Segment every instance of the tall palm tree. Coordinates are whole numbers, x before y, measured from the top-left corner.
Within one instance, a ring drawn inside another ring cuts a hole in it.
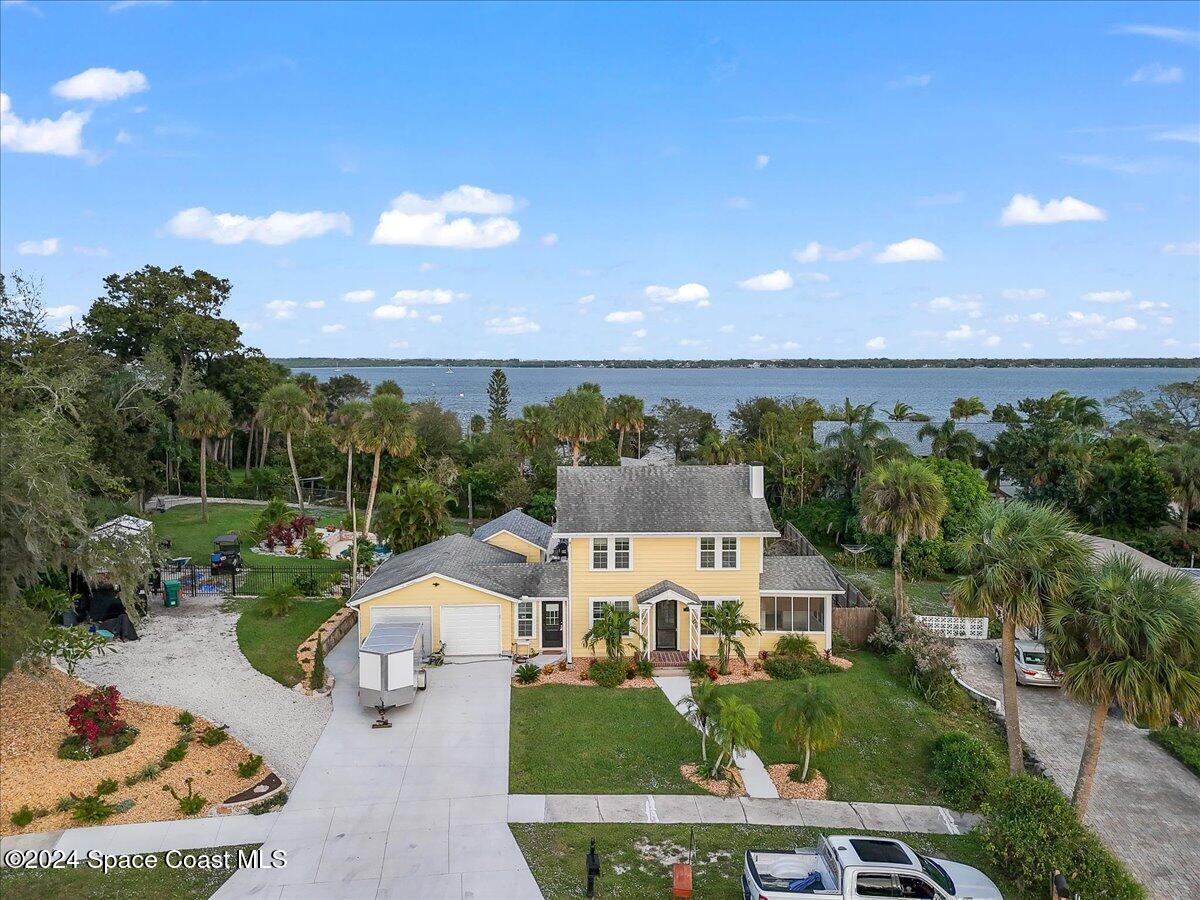
[[[394,552],[403,552],[432,542],[448,533],[449,514],[447,508],[449,496],[437,483],[428,479],[413,479],[401,484],[394,485],[392,491],[383,493],[379,501],[379,535],[386,539]]]
[[[821,751],[833,746],[842,737],[843,717],[832,693],[823,685],[811,679],[805,679],[796,685],[786,696],[784,707],[774,722],[774,730],[794,747],[803,750],[804,758],[801,781],[807,781],[813,751]]]
[[[1171,479],[1173,499],[1180,505],[1180,529],[1186,536],[1192,510],[1200,506],[1200,444],[1190,442],[1185,444],[1169,445],[1162,449],[1161,456],[1166,471]]]
[[[847,396],[840,407],[832,406],[827,413],[830,419],[844,422],[851,425],[861,423],[873,418],[875,404],[852,404]]]
[[[558,438],[569,443],[572,449],[572,465],[578,467],[582,444],[602,439],[607,431],[607,411],[603,396],[589,384],[584,384],[552,399],[550,405],[555,433]]]
[[[1104,428],[1106,423],[1098,400],[1092,397],[1067,395],[1063,398],[1059,407],[1059,417],[1073,425],[1081,431],[1098,431]]]
[[[721,674],[728,674],[728,665],[731,649],[744,663],[746,659],[745,645],[738,637],[758,633],[760,629],[757,623],[743,616],[743,605],[740,601],[726,600],[705,609],[702,614],[702,623],[716,635],[718,646],[718,669]]]
[[[737,437],[731,434],[723,437],[719,432],[708,432],[699,446],[699,453],[701,461],[707,465],[728,465],[742,462],[745,458],[745,447]]]
[[[183,436],[200,441],[199,471],[200,477],[201,511],[200,522],[207,522],[207,473],[208,439],[212,436],[223,436],[230,431],[231,412],[229,403],[215,391],[205,389],[192,392],[180,400],[176,415],[178,429]]]
[[[293,449],[293,434],[304,430],[311,420],[311,399],[300,386],[292,382],[283,382],[268,390],[259,403],[258,414],[268,428],[285,433],[285,444],[301,515],[304,515],[304,500]]]
[[[961,538],[954,548],[958,571],[964,573],[952,584],[951,597],[957,615],[1001,617],[1002,625],[1003,704],[1010,770],[1014,775],[1023,771],[1023,757],[1016,692],[1015,651],[1016,628],[1041,624],[1046,604],[1062,600],[1074,587],[1088,556],[1088,548],[1075,532],[1072,517],[1057,508],[1018,501],[986,504],[980,511],[975,529]]]
[[[531,404],[523,407],[522,416],[513,423],[514,433],[518,441],[528,454],[532,454],[553,438],[553,425],[549,407],[543,404]]]
[[[369,412],[371,406],[364,400],[349,400],[336,408],[330,417],[333,425],[332,439],[335,447],[346,454],[346,508],[349,513],[352,507],[353,473],[353,464],[355,452],[360,449],[359,429],[363,420]]]
[[[361,449],[373,454],[373,467],[363,528],[363,535],[369,534],[378,486],[381,458],[384,453],[394,457],[405,457],[412,453],[416,445],[416,438],[410,426],[410,409],[401,396],[391,393],[377,393],[371,398],[369,411],[359,425],[358,432]]]
[[[693,679],[691,685],[691,693],[680,702],[680,710],[686,719],[700,731],[702,738],[702,760],[707,763],[707,745],[713,722],[717,714],[717,703],[719,696],[717,684],[706,677]]]
[[[936,457],[970,463],[978,445],[978,440],[973,433],[956,428],[953,419],[947,419],[939,427],[928,422],[917,431],[920,439],[931,438],[931,453]]]
[[[958,398],[953,401],[950,410],[950,418],[955,420],[959,419],[968,420],[974,416],[987,414],[988,410],[979,397]]]
[[[1078,819],[1082,822],[1094,782],[1109,705],[1116,701],[1126,717],[1159,729],[1168,723],[1174,710],[1189,718],[1200,717],[1200,594],[1194,581],[1184,574],[1148,571],[1129,556],[1110,556],[1081,579],[1075,590],[1049,604],[1046,622],[1047,646],[1052,660],[1063,672],[1062,687],[1072,698],[1093,708],[1072,799]]]
[[[830,451],[831,462],[842,472],[849,492],[858,485],[864,473],[875,465],[881,454],[881,446],[891,435],[890,429],[881,421],[869,417],[859,422],[846,425],[826,436],[825,445]]]
[[[608,414],[611,426],[618,430],[618,458],[623,457],[623,445],[626,434],[631,431],[640,434],[644,426],[644,403],[640,398],[627,394],[620,394],[608,402]]]
[[[904,545],[910,537],[929,539],[937,534],[948,505],[941,479],[923,463],[910,459],[897,459],[884,463],[870,473],[860,495],[860,514],[863,528],[872,533],[892,535],[895,541],[893,555],[895,616],[898,620],[907,613],[903,588],[902,556]]]
[[[911,405],[901,401],[897,401],[892,410],[886,412],[887,419],[891,421],[909,421],[911,416],[915,411]]]
[[[756,711],[749,703],[734,696],[721,696],[717,701],[717,714],[713,723],[713,729],[719,753],[711,768],[711,775],[715,777],[721,774],[727,761],[732,763],[740,752],[757,749],[761,738],[760,720]]]

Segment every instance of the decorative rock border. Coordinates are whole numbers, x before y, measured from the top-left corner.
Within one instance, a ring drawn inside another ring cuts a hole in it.
[[[350,607],[342,607],[332,615],[297,648],[296,659],[305,675],[295,688],[306,695],[326,695],[332,690],[333,682],[332,676],[327,672],[325,688],[314,692],[309,686],[309,679],[312,672],[317,641],[319,636],[327,659],[330,652],[357,623],[357,609]]]
[[[249,807],[270,798],[286,788],[286,784],[275,772],[271,772],[250,788],[238,793],[215,806],[212,815],[231,815],[240,813]]]

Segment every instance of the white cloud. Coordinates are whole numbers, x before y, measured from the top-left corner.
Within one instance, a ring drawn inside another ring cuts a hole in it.
[[[430,262],[421,262],[418,267],[418,272],[425,273],[435,270],[437,268],[437,264]]]
[[[618,324],[635,323],[644,321],[644,313],[640,311],[634,310],[632,311],[615,311],[608,313],[605,317],[605,322]]]
[[[45,310],[47,317],[54,319],[60,319],[70,317],[78,314],[81,310],[77,306],[68,304],[54,307],[47,307]]]
[[[864,254],[870,247],[870,242],[864,242],[845,249],[838,249],[812,240],[804,248],[794,250],[791,255],[798,262],[807,264],[817,262],[822,260],[832,262],[843,262],[855,259]]]
[[[965,312],[970,318],[979,318],[982,314],[982,304],[976,297],[962,296],[956,297],[940,296],[929,301],[926,308],[933,312]]]
[[[440,314],[432,314],[426,317],[427,321],[432,324],[440,324],[443,320],[443,316]]]
[[[116,143],[127,144],[133,142],[133,136],[124,129],[119,130],[114,139]]]
[[[921,74],[909,75],[888,82],[887,87],[894,90],[898,89],[920,87],[927,87],[933,81],[933,76],[930,72]]]
[[[778,269],[770,272],[754,276],[739,282],[739,286],[746,290],[763,292],[780,291],[793,287],[794,283],[792,276],[786,270]]]
[[[350,303],[364,303],[373,301],[376,296],[376,291],[369,289],[355,290],[346,292],[341,295],[341,299],[345,302]]]
[[[1200,256],[1200,241],[1190,241],[1192,242],[1168,243],[1163,245],[1161,251],[1164,255],[1195,256]]]
[[[795,277],[796,280],[802,282],[815,282],[826,283],[830,281],[830,276],[824,273],[816,272],[800,272]]]
[[[736,330],[736,326],[732,324],[727,324],[720,326],[719,331],[724,334],[732,333]]]
[[[304,305],[306,309],[321,309],[326,306],[326,302],[323,300],[306,301]]]
[[[72,157],[84,155],[85,151],[82,145],[82,128],[91,118],[90,112],[65,111],[56,119],[22,120],[12,112],[11,99],[6,93],[0,93],[0,147],[14,152],[47,154]]]
[[[447,289],[404,289],[396,291],[392,298],[393,301],[402,304],[437,305],[449,305],[452,301],[465,299],[468,295],[461,292],[457,292]]]
[[[1180,341],[1174,338],[1167,338],[1162,341],[1162,346],[1167,347],[1174,347],[1179,345]]]
[[[885,250],[873,257],[873,262],[882,264],[893,263],[901,263],[915,261],[940,261],[944,259],[944,255],[942,251],[935,243],[919,238],[910,238],[903,241],[888,245]]]
[[[976,336],[977,332],[968,324],[964,323],[958,327],[949,331],[945,332],[944,337],[948,340],[955,341],[962,340],[966,340]]]
[[[1150,311],[1160,309],[1169,309],[1169,304],[1159,301],[1140,301],[1136,308],[1141,311]]]
[[[596,298],[596,294],[588,294],[582,296],[578,298],[577,303],[581,305],[587,305],[592,303]]]
[[[59,252],[60,246],[59,238],[50,237],[39,241],[31,240],[20,242],[17,247],[17,252],[21,255],[50,256],[55,255]]]
[[[887,340],[882,336],[877,336],[868,340],[865,345],[868,349],[875,350],[884,350],[887,346]]]
[[[1126,302],[1132,299],[1132,292],[1127,290],[1106,290],[1104,291],[1098,291],[1088,292],[1081,295],[1081,299],[1089,302],[1106,303]]]
[[[646,337],[648,333],[647,329],[643,328],[638,328],[633,331],[632,334],[635,338],[641,339]]]
[[[1128,79],[1128,83],[1161,84],[1169,84],[1182,82],[1184,75],[1182,68],[1176,66],[1170,67],[1165,67],[1158,63],[1152,63],[1143,66],[1134,71]]]
[[[1044,299],[1047,295],[1046,290],[1041,288],[1024,288],[1020,289],[1005,289],[1000,293],[1003,299],[1011,301],[1031,301]]]
[[[322,333],[331,334],[338,333],[344,331],[345,326],[341,323],[336,323],[334,324],[329,324],[321,326]]]
[[[929,195],[917,198],[916,203],[919,206],[931,206],[954,205],[961,203],[965,198],[965,193],[962,191],[952,192]]]
[[[520,223],[506,216],[517,208],[516,197],[468,185],[462,185],[435,198],[426,198],[408,191],[394,199],[390,209],[381,214],[371,240],[372,244],[451,247],[458,249],[484,249],[502,246],[516,241],[520,235]],[[456,213],[466,214],[454,219],[448,216]],[[475,220],[471,215],[484,217]]]
[[[1112,330],[1123,331],[1128,331],[1137,330],[1139,326],[1137,321],[1134,317],[1125,316],[1110,321],[1106,323],[1106,327]]]
[[[649,285],[644,290],[645,296],[654,302],[671,304],[696,303],[697,307],[704,307],[709,305],[709,292],[705,285],[697,283],[687,283],[675,288],[659,285]]]
[[[990,335],[985,337],[983,341],[984,346],[991,347],[998,346],[1001,342],[1000,336],[996,335]]]
[[[172,0],[117,0],[114,2],[110,3],[106,10],[110,13],[119,13],[134,8],[152,6],[167,6],[171,5]]]
[[[345,213],[316,211],[297,213],[278,211],[262,217],[252,217],[228,213],[215,214],[203,207],[195,207],[178,212],[166,225],[168,233],[178,238],[207,240],[219,244],[237,244],[248,240],[274,246],[287,244],[297,240],[320,236],[332,231],[339,231],[348,235],[351,231],[351,221]]]
[[[531,333],[540,331],[540,324],[523,316],[513,316],[505,318],[493,318],[486,321],[485,326],[487,331],[492,334],[509,335]]]
[[[766,154],[757,154],[754,163],[755,168],[761,170],[767,167],[770,162],[770,156]]]
[[[540,238],[540,242],[543,246],[550,247],[556,246],[559,242],[559,236],[553,232],[545,234]]]
[[[1059,200],[1051,199],[1043,205],[1034,196],[1019,194],[1015,194],[1001,214],[1001,225],[1008,226],[1027,224],[1054,224],[1073,221],[1103,221],[1108,217],[1103,210],[1068,195]]]
[[[1152,140],[1157,141],[1182,142],[1200,144],[1200,125],[1197,125],[1164,131],[1153,135]]]
[[[409,318],[418,318],[418,312],[403,305],[393,304],[386,304],[375,308],[372,313],[373,318],[388,320],[395,320]]]
[[[1049,316],[1041,311],[1027,315],[1026,320],[1034,324],[1043,325],[1049,324],[1050,320]]]
[[[267,303],[265,308],[272,318],[278,320],[284,320],[293,318],[298,305],[297,301],[283,300],[275,300]]]
[[[1159,316],[1157,320],[1159,324],[1165,326],[1169,326],[1174,324],[1174,318],[1171,316]]]
[[[1123,35],[1133,35],[1153,37],[1175,43],[1196,46],[1200,45],[1200,31],[1176,27],[1138,24],[1115,26],[1109,33]]]
[[[758,334],[750,336],[749,341],[753,343],[759,343],[765,340],[765,336]]]
[[[1083,327],[1093,329],[1093,333],[1097,335],[1101,334],[1101,329],[1113,331],[1132,331],[1141,328],[1138,322],[1134,317],[1126,316],[1108,320],[1098,313],[1084,313],[1077,311],[1069,311],[1064,324],[1073,327]]]
[[[51,89],[52,94],[65,100],[88,100],[101,102],[114,100],[149,90],[149,81],[142,72],[135,70],[122,72],[106,67],[94,67],[56,83]]]
[[[800,345],[799,342],[793,340],[789,340],[778,344],[772,345],[771,349],[776,350],[792,351],[800,349]]]
[[[727,208],[741,210],[749,209],[752,205],[750,200],[744,197],[738,196],[731,196],[726,201]]]

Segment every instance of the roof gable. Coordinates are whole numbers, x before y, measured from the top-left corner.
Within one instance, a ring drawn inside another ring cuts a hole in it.
[[[498,517],[476,528],[472,535],[475,539],[483,541],[505,531],[543,550],[547,548],[554,530],[548,525],[517,508],[509,511]]]

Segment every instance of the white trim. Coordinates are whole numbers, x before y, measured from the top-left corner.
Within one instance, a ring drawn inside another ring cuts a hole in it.
[[[629,611],[636,613],[638,608],[634,601],[632,596],[594,596],[588,598],[587,615],[589,630],[596,620],[595,613],[595,603],[602,603],[610,604],[615,607],[618,603],[626,603]],[[632,635],[632,629],[628,634]]]
[[[539,645],[541,649],[545,650],[543,629],[544,603],[560,603],[560,630],[562,634],[562,645],[550,649],[565,650],[567,645],[567,621],[569,617],[569,602],[564,598],[547,598],[538,602],[537,625],[541,641]]]
[[[513,613],[513,638],[515,642],[527,641],[532,644],[537,643],[537,618],[539,610],[537,602],[530,600],[519,600]],[[528,604],[530,608],[530,635],[524,636],[518,634],[521,622],[520,615],[522,604]]]
[[[363,603],[394,591],[400,590],[433,578],[439,578],[452,583],[478,591],[482,593],[512,602],[518,602],[519,598],[502,594],[459,579],[444,575],[435,571],[403,583],[385,588],[366,596],[348,601],[346,605],[352,607],[357,607]]]
[[[671,599],[676,602],[680,602],[690,606],[696,604],[696,602],[672,589],[668,588],[644,602],[639,602],[638,606],[653,606],[665,599]]]
[[[679,538],[707,536],[752,537],[773,537],[777,538],[781,536],[778,531],[740,532],[727,531],[711,532],[692,532],[616,532],[622,536],[628,535],[635,538],[649,537],[672,537]],[[556,532],[554,537],[558,539],[571,539],[609,536],[615,532]]]
[[[696,569],[700,572],[733,572],[740,571],[743,552],[741,536],[733,534],[724,534],[720,535],[700,535],[696,537]],[[724,566],[722,543],[726,538],[732,538],[737,541],[736,552],[737,562],[736,566]],[[714,567],[702,567],[701,562],[701,547],[703,538],[712,538],[714,542]]]
[[[594,535],[587,540],[588,563],[589,571],[609,573],[615,572],[622,573],[634,571],[633,537],[629,535],[623,534],[610,534],[606,535]],[[628,556],[630,566],[621,568],[615,567],[616,555],[615,542],[621,538],[629,542]],[[607,540],[606,560],[609,566],[603,568],[597,568],[594,564],[595,553],[594,541],[600,539]]]
[[[774,590],[760,587],[759,594],[760,598],[764,596],[822,596],[830,599],[836,595],[843,595],[845,591],[797,590]]]
[[[488,543],[493,538],[503,534],[506,534],[530,546],[539,551],[543,558],[546,552],[546,548],[540,547],[535,543],[517,534],[506,529],[502,529],[484,538],[478,540],[484,543]],[[500,549],[507,549],[501,547]]]

